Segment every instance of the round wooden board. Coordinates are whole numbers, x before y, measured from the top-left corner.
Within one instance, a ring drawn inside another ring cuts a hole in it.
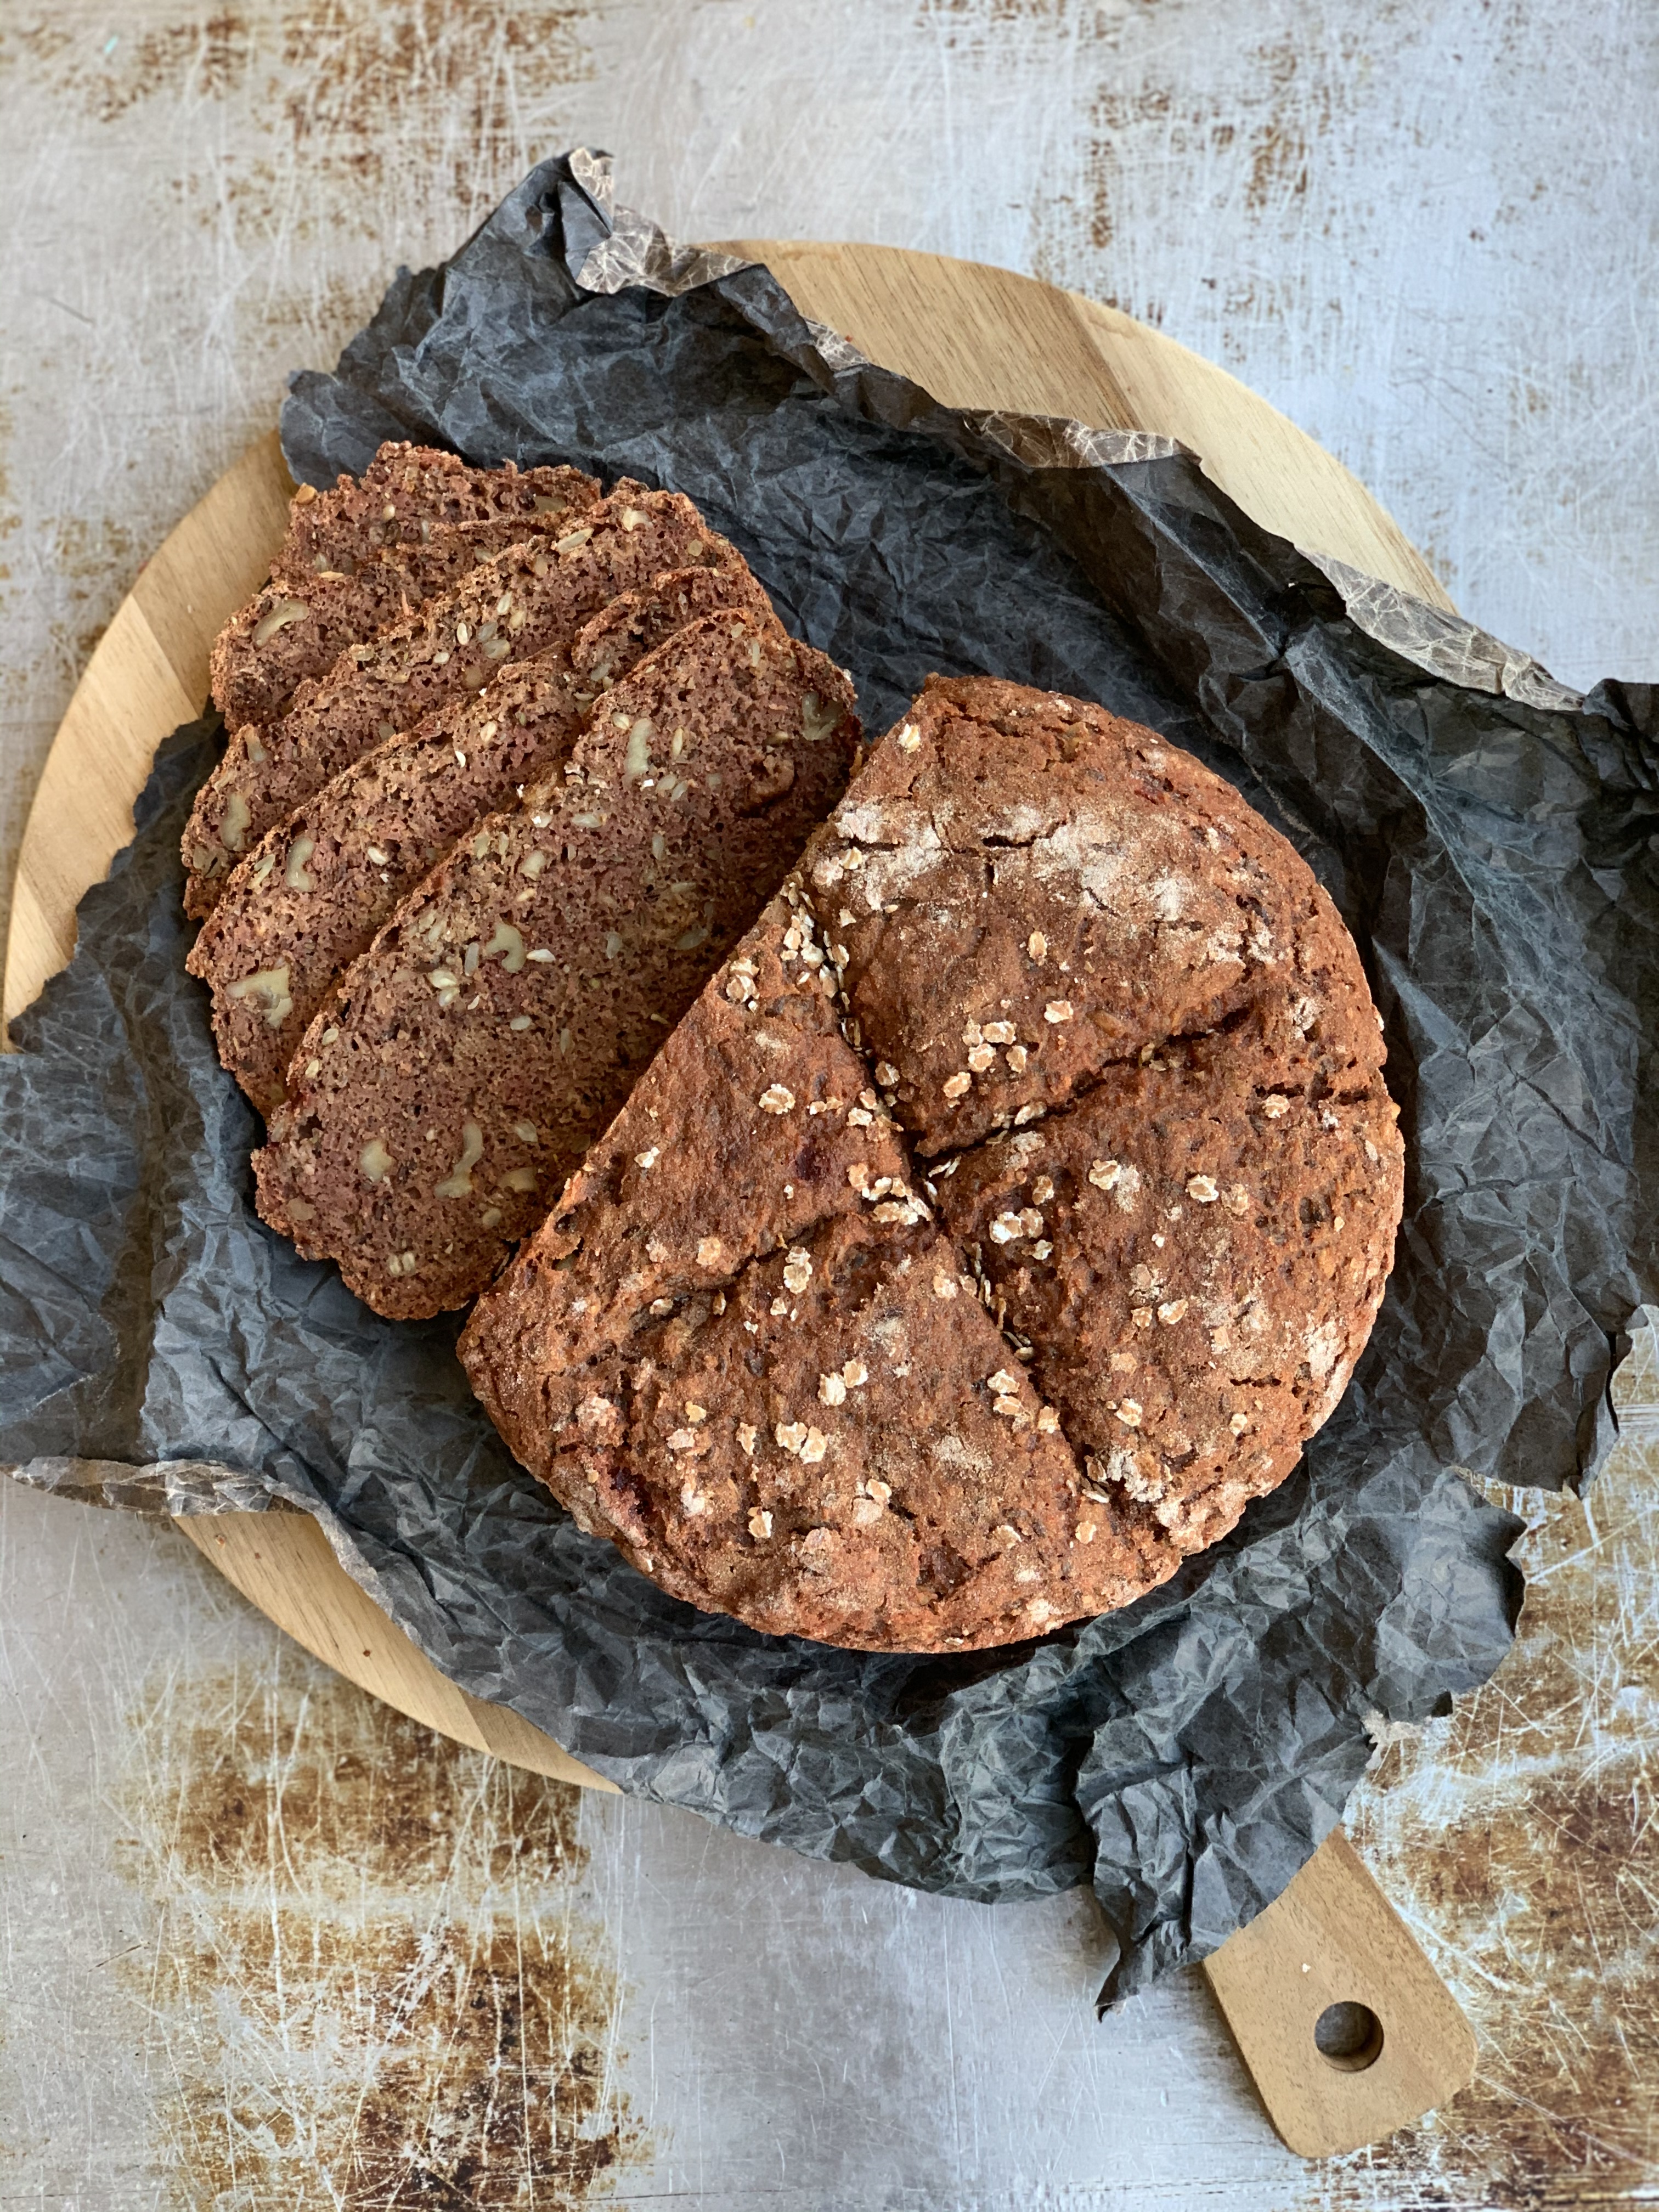
[[[845,334],[870,357],[909,374],[948,404],[1077,417],[1093,427],[1166,432],[1201,454],[1206,471],[1260,523],[1448,608],[1445,593],[1391,519],[1337,460],[1226,373],[1119,312],[1003,270],[890,248],[745,240],[729,243],[769,265],[805,313]],[[160,740],[199,711],[207,694],[209,647],[223,622],[258,586],[286,526],[290,483],[274,434],[252,448],[183,519],[143,568],[89,661],[50,752],[25,832],[14,894],[3,996],[8,1022],[70,957],[77,901],[131,835],[131,809]],[[545,1774],[611,1789],[518,1716],[471,1698],[441,1674],[342,1570],[310,1516],[284,1513],[182,1520],[181,1530],[275,1622],[341,1674],[441,1733]]]

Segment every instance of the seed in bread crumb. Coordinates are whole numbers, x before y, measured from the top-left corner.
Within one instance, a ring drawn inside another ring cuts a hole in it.
[[[878,1063],[874,1072],[878,1085],[883,1088],[890,1088],[899,1082],[898,1070],[890,1063],[884,1060]]]
[[[957,1294],[957,1285],[956,1280],[943,1270],[938,1270],[934,1274],[932,1285],[935,1297],[947,1300],[954,1298]]]
[[[1093,1186],[1104,1191],[1110,1191],[1117,1183],[1121,1173],[1121,1164],[1115,1160],[1103,1160],[1097,1159],[1091,1165],[1087,1172],[1087,1180]]]
[[[749,1533],[756,1540],[767,1540],[771,1537],[773,1528],[773,1516],[769,1510],[756,1507],[749,1513],[747,1523]]]
[[[1212,1177],[1205,1175],[1195,1175],[1189,1179],[1186,1186],[1186,1194],[1198,1204],[1208,1204],[1215,1202],[1220,1196],[1218,1187]]]
[[[1233,1436],[1239,1437],[1245,1433],[1250,1425],[1247,1414],[1238,1411],[1231,1416],[1229,1422],[1229,1428]]]
[[[1009,1067],[1013,1073],[1019,1074],[1025,1073],[1028,1062],[1027,1048],[1022,1045],[1016,1044],[1009,1048],[1007,1056]]]
[[[711,1237],[701,1238],[696,1248],[696,1259],[698,1266],[713,1267],[719,1264],[723,1254],[723,1243],[720,1237]]]
[[[1005,1394],[998,1396],[994,1400],[993,1410],[995,1414],[1009,1418],[1018,1417],[1023,1410],[1018,1397]]]
[[[827,1452],[829,1438],[815,1427],[809,1427],[799,1449],[799,1455],[803,1464],[817,1464],[823,1461]]]
[[[783,1270],[783,1280],[788,1290],[798,1294],[806,1289],[812,1277],[812,1264],[810,1255],[804,1248],[795,1247],[789,1250]]]
[[[957,1073],[945,1079],[942,1086],[944,1097],[953,1100],[962,1097],[971,1089],[972,1075],[966,1071]]]
[[[653,1146],[635,1155],[635,1164],[643,1170],[648,1171],[655,1164],[660,1154],[660,1146]]]
[[[776,1424],[774,1431],[775,1441],[784,1450],[793,1455],[799,1455],[810,1433],[806,1424],[796,1422]]]
[[[528,1030],[532,1024],[531,1017],[527,1015],[520,1015],[512,1018],[508,1024],[509,1031],[522,1032]]]
[[[651,1316],[659,1318],[672,1311],[674,1302],[672,1297],[665,1297],[652,1301],[647,1310]]]
[[[1056,1432],[1060,1426],[1059,1416],[1052,1407],[1042,1406],[1036,1415],[1036,1425],[1038,1433],[1049,1434]]]
[[[899,731],[896,739],[898,748],[908,752],[913,752],[920,748],[921,741],[919,731],[914,723],[906,723]]]
[[[1158,1320],[1167,1327],[1176,1325],[1183,1319],[1188,1310],[1188,1302],[1184,1297],[1161,1304],[1158,1309]]]
[[[990,1224],[988,1233],[992,1241],[1001,1245],[1018,1239],[1024,1232],[1020,1215],[1011,1212],[1005,1212],[994,1218]]]
[[[1018,1394],[1023,1378],[1003,1368],[998,1370],[988,1378],[986,1387],[994,1394],[1001,1395]]]
[[[289,969],[286,964],[269,970],[260,971],[241,979],[228,987],[227,996],[237,1000],[254,998],[261,1003],[268,1026],[279,1029],[292,1012]]]
[[[700,1516],[708,1510],[707,1496],[696,1489],[692,1482],[689,1480],[680,1492],[680,1501],[683,1510],[690,1516]]]
[[[999,1020],[983,1024],[983,1042],[994,1046],[1012,1045],[1016,1040],[1017,1033],[1014,1024],[1009,1021]]]
[[[817,1393],[820,1401],[830,1407],[838,1407],[845,1403],[848,1393],[845,1381],[839,1373],[820,1374]]]
[[[434,1186],[434,1196],[446,1199],[471,1195],[472,1189],[471,1171],[482,1157],[484,1145],[481,1127],[475,1120],[464,1121],[462,1148],[447,1176]]]
[[[844,1363],[841,1370],[842,1378],[850,1389],[862,1387],[868,1382],[868,1370],[864,1362],[857,1358],[851,1358]]]
[[[393,1157],[379,1137],[374,1137],[361,1151],[359,1164],[362,1173],[370,1182],[377,1182],[384,1178],[393,1164]]]
[[[967,1056],[968,1067],[975,1073],[985,1073],[995,1064],[995,1051],[992,1046],[987,1044],[975,1047],[969,1051]]]
[[[1044,1015],[1045,1021],[1051,1024],[1057,1025],[1068,1022],[1073,1018],[1073,1006],[1069,1000],[1055,1000],[1048,1002],[1045,1007]]]
[[[747,1456],[753,1456],[757,1439],[757,1431],[754,1424],[742,1423],[738,1425],[736,1431],[739,1445]]]
[[[761,1109],[770,1114],[781,1115],[791,1110],[795,1103],[794,1094],[781,1084],[773,1084],[761,1094],[758,1103]]]
[[[1132,1399],[1125,1398],[1118,1405],[1115,1410],[1117,1419],[1127,1426],[1138,1428],[1141,1424],[1143,1409],[1139,1403]]]
[[[666,1440],[666,1448],[671,1452],[677,1453],[694,1449],[698,1442],[690,1428],[681,1427],[675,1430],[670,1433]]]
[[[1040,963],[1046,958],[1048,949],[1047,941],[1042,933],[1034,931],[1029,936],[1027,945],[1028,954],[1033,962]]]

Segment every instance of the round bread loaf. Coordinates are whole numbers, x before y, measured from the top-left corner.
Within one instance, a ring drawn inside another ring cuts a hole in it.
[[[1306,864],[1225,782],[1153,733],[1085,703],[991,680],[933,680],[878,748],[758,925],[713,978],[533,1237],[476,1308],[460,1348],[474,1384],[512,1449],[575,1513],[672,1593],[767,1630],[869,1650],[956,1650],[1012,1642],[1131,1601],[1232,1527],[1249,1500],[1280,1483],[1343,1392],[1382,1299],[1402,1203],[1402,1153],[1376,1016],[1353,943]]]

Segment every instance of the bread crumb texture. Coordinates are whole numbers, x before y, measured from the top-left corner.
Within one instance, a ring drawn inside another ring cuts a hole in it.
[[[757,924],[714,974],[533,1236],[473,1311],[460,1348],[475,1387],[522,1463],[670,1593],[769,1631],[869,1650],[960,1650],[1012,1643],[1130,1602],[1234,1526],[1247,1501],[1280,1483],[1340,1397],[1380,1305],[1401,1211],[1403,1148],[1383,1079],[1381,1028],[1352,940],[1304,862],[1227,784],[1152,732],[1086,704],[988,679],[933,680],[870,761]]]

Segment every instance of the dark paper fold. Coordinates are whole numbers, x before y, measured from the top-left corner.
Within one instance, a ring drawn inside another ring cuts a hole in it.
[[[1389,1297],[1348,1395],[1291,1478],[1224,1543],[1138,1606],[1039,1644],[965,1658],[872,1657],[760,1635],[670,1601],[573,1523],[512,1462],[469,1395],[453,1352],[457,1323],[385,1324],[257,1221],[247,1161],[257,1123],[213,1058],[204,994],[185,975],[176,841],[221,734],[209,719],[161,748],[131,846],[83,903],[77,957],[15,1027],[18,1056],[0,1062],[0,1454],[52,1489],[149,1510],[211,1512],[280,1501],[315,1513],[344,1564],[442,1668],[477,1696],[509,1704],[618,1782],[755,1835],[907,1883],[993,1900],[1092,1881],[1121,1943],[1118,1993],[1213,1947],[1277,1893],[1334,1822],[1370,1751],[1366,1719],[1421,1720],[1489,1674],[1509,1644],[1520,1589],[1505,1553],[1519,1524],[1480,1501],[1456,1470],[1553,1486],[1589,1478],[1614,1433],[1607,1386],[1632,1312],[1658,1291],[1651,1051],[1659,1015],[1655,698],[1609,684],[1580,703],[1521,653],[1258,529],[1169,440],[949,409],[803,319],[765,269],[687,252],[611,205],[604,160],[582,155],[539,167],[444,269],[399,276],[335,373],[295,377],[283,433],[295,474],[323,484],[394,435],[449,445],[477,463],[563,461],[686,490],[744,550],[792,627],[853,670],[869,726],[884,728],[929,671],[987,672],[1094,697],[1198,752],[1293,840],[1331,891],[1361,947],[1383,1018],[1409,1158],[1407,1215]]]

